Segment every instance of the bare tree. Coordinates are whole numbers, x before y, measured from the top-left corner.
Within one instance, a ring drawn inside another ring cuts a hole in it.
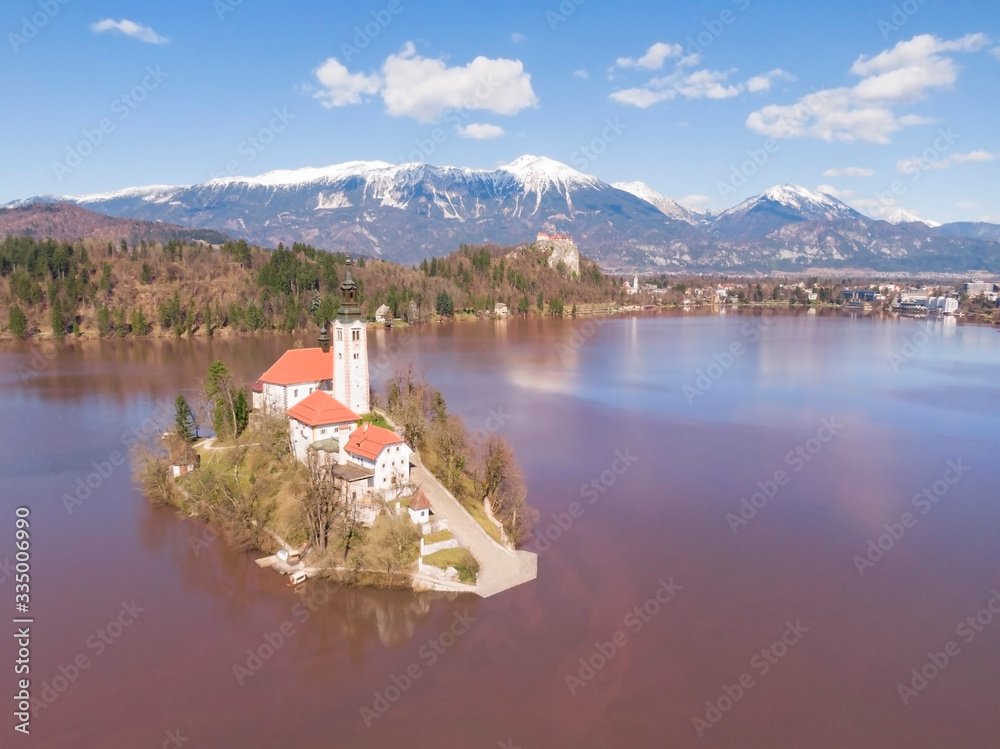
[[[418,555],[419,532],[405,513],[399,516],[387,514],[380,517],[373,530],[372,539],[372,561],[386,574],[389,584],[393,584],[395,575],[399,568],[413,560]]]
[[[322,552],[328,548],[336,521],[341,513],[342,497],[333,477],[331,467],[322,460],[317,451],[310,449],[307,466],[309,479],[305,487],[296,495],[306,517],[311,544]]]
[[[248,445],[239,444],[227,452],[226,461],[233,461],[228,468],[223,462],[206,464],[191,476],[188,489],[193,505],[192,509],[222,531],[237,549],[263,548],[269,537],[267,530],[276,510],[276,506],[270,481],[259,479],[252,471],[245,477],[242,473]]]
[[[459,492],[459,480],[465,464],[465,452],[467,437],[465,428],[460,419],[454,416],[447,416],[436,424],[434,432],[436,453],[441,465],[443,481],[448,489],[455,493]]]
[[[146,446],[140,443],[133,448],[132,455],[132,461],[135,479],[143,488],[150,500],[157,504],[172,505],[177,504],[177,496],[173,479],[170,474],[170,460],[167,456],[155,453]]]
[[[527,504],[527,491],[510,447],[506,440],[496,435],[491,435],[484,444],[479,459],[480,466],[477,481],[480,497],[489,502],[490,509],[501,523],[510,541],[516,546],[530,536],[532,526],[537,519],[537,512]]]

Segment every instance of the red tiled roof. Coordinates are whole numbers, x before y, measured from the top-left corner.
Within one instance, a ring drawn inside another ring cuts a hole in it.
[[[377,426],[366,423],[352,432],[346,447],[346,451],[366,458],[374,461],[384,448],[389,445],[405,443],[403,438],[391,431]]]
[[[418,489],[414,498],[409,504],[409,508],[415,511],[426,510],[432,509],[431,505],[424,492],[420,489]]]
[[[332,350],[324,353],[321,348],[309,348],[307,349],[293,349],[285,352],[260,378],[260,382],[281,385],[290,385],[327,380],[333,378],[333,357]]]
[[[355,413],[335,399],[328,392],[316,390],[296,405],[286,410],[288,416],[312,427],[350,422],[356,422],[360,419]]]
[[[262,382],[258,379],[251,387],[251,391],[259,393],[263,390]]]

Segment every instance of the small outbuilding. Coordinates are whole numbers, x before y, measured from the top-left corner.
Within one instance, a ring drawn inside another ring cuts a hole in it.
[[[172,476],[176,478],[184,475],[197,469],[200,465],[201,456],[193,449],[187,445],[173,461],[171,466]]]
[[[431,508],[431,504],[422,489],[418,489],[416,493],[409,503],[408,511],[410,515],[412,522],[417,525],[422,525],[429,522],[429,517]]]

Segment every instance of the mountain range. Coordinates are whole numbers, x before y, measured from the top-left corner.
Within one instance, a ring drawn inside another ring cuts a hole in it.
[[[607,183],[546,157],[524,156],[493,170],[357,161],[320,168],[272,171],[257,177],[227,177],[189,186],[149,186],[81,196],[42,196],[9,203],[7,209],[38,203],[68,202],[108,215],[221,232],[269,247],[297,241],[410,264],[449,253],[461,244],[493,243],[507,245],[530,243],[538,231],[573,235],[581,252],[611,271],[666,272],[754,272],[835,269],[922,272],[962,272],[1000,268],[1000,225],[966,222],[931,226],[902,211],[890,221],[871,219],[831,196],[788,184],[771,188],[722,212],[698,211],[659,194],[641,182]]]

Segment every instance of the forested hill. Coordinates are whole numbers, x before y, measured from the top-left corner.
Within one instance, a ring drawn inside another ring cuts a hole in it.
[[[159,221],[112,217],[66,202],[44,203],[39,202],[3,208],[0,212],[0,236],[28,236],[68,241],[81,240],[95,242],[111,242],[116,245],[123,239],[130,244],[141,241],[154,242],[167,242],[174,239],[184,241],[204,241],[218,244],[230,240],[230,236],[216,230],[185,227]]]
[[[0,326],[5,334],[20,337],[43,334],[97,336],[202,335],[315,329],[320,322],[334,316],[339,305],[339,285],[344,276],[346,256],[299,244],[272,251],[235,240],[216,245],[193,241],[99,243],[9,236],[0,244]],[[358,258],[351,271],[359,287],[362,311],[372,320],[379,305],[389,305],[393,317],[418,322],[439,314],[490,314],[498,301],[507,304],[512,313],[536,314],[569,312],[572,304],[619,301],[618,281],[602,274],[594,262],[581,258],[579,275],[548,263],[549,251],[531,247],[463,246],[448,256],[423,261],[418,268],[409,268],[387,261]]]

